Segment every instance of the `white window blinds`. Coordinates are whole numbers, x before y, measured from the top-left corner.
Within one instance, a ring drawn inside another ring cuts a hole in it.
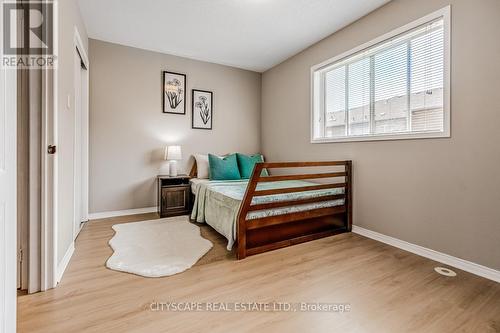
[[[445,119],[450,119],[445,114],[445,75],[445,18],[441,16],[416,26],[352,54],[313,69],[313,140],[353,138],[402,138],[406,135],[413,137],[420,134],[436,134],[441,137],[445,130]]]

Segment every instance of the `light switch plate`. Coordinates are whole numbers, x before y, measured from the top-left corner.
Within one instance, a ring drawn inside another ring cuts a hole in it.
[[[68,94],[67,97],[67,105],[66,105],[68,110],[70,110],[71,106],[71,95]]]

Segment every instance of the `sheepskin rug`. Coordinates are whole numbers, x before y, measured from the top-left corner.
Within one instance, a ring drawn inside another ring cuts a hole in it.
[[[209,241],[201,237],[199,228],[188,221],[186,216],[177,217],[130,223],[118,224],[111,226],[116,233],[108,243],[114,251],[113,255],[108,259],[106,266],[113,270],[131,273],[147,277],[160,277],[173,275],[185,271],[191,267],[205,254],[212,248],[213,244]]]

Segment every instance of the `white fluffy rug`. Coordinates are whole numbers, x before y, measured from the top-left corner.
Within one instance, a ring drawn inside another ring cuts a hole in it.
[[[112,227],[116,233],[109,242],[114,252],[105,265],[111,269],[135,274],[147,277],[159,277],[173,275],[184,271],[191,267],[205,254],[212,248],[213,244],[200,236],[200,228],[188,222],[186,215],[181,217],[167,218],[155,220],[131,223],[117,224]]]

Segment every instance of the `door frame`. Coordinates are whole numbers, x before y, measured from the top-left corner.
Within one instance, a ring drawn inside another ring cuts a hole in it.
[[[80,212],[80,214],[84,221],[88,221],[89,207],[88,208],[89,198],[89,59],[80,34],[76,26],[74,27],[74,50],[78,51],[80,58],[86,69],[84,72],[84,77],[75,75],[74,87],[75,105],[75,134],[76,132],[76,126],[80,126],[81,140],[80,154],[81,160],[81,184],[80,191],[82,192],[80,199],[85,205],[84,210]],[[74,191],[73,214],[76,220],[77,205],[82,205],[76,201],[76,183],[77,179],[76,168],[76,162],[74,166]],[[82,86],[82,77],[86,83],[85,89],[85,96],[83,94],[84,90],[81,88],[80,95],[80,106],[76,106],[77,86]],[[75,240],[78,234],[81,229],[76,227],[77,221],[73,220],[73,235]],[[77,124],[76,117],[76,108],[81,107],[80,114],[80,120],[84,120],[81,124]],[[81,67],[74,63],[74,71],[79,67],[81,72]],[[76,161],[76,149],[74,149],[74,154],[73,159]],[[74,148],[76,148],[76,134],[75,136]],[[85,98],[85,103],[82,103],[83,99],[84,96]]]
[[[31,250],[30,243],[30,194],[30,178],[31,174],[30,157],[31,124],[30,123],[31,102],[30,97],[31,70],[26,68],[18,68],[16,80],[17,90],[17,121],[16,128],[17,132],[16,136],[17,156],[16,160],[17,184],[16,194],[17,198],[17,240],[18,262],[18,278],[17,287],[21,290],[29,290],[29,281],[28,277],[31,277],[29,270],[30,257],[29,252]],[[29,20],[29,16],[23,13],[18,19],[17,25],[19,31],[23,31],[26,20]],[[25,45],[25,34],[21,33],[17,35],[17,41]],[[29,9],[26,4],[20,4],[24,10]]]
[[[17,136],[17,69],[0,69],[0,80],[3,82],[0,94],[5,98],[1,98],[0,115],[4,117],[4,121],[0,126],[4,126],[0,134],[4,133],[4,139],[3,156],[0,156],[0,172],[6,171],[10,173],[7,186],[9,195],[5,197],[11,200],[7,201],[5,205],[0,205],[0,244],[0,331],[5,332],[16,332],[16,309],[17,297],[16,293],[17,281],[17,210],[16,203],[17,163],[16,159],[17,141],[16,134]],[[9,126],[5,126],[8,122]]]
[[[40,264],[41,274],[40,287],[41,291],[45,291],[56,286],[57,252],[56,236],[57,224],[57,154],[50,155],[45,150],[49,145],[53,145],[57,146],[57,136],[56,132],[57,116],[57,89],[55,89],[57,82],[57,74],[55,70],[41,69],[42,81],[42,138],[41,189],[41,240],[40,245],[41,251],[41,260]]]
[[[58,84],[58,70],[57,67],[55,69],[41,68],[41,139],[41,177],[40,238],[40,290],[43,291],[53,288],[57,285],[57,208],[58,168],[57,170],[58,159],[57,154],[49,154],[47,150],[50,144],[57,147],[57,134],[58,94],[57,90]],[[52,32],[47,25],[42,25],[42,34],[52,33],[52,39],[54,42],[54,54],[58,54],[58,25],[56,19]],[[59,9],[56,5],[53,15],[58,18],[59,13]],[[49,10],[42,7],[42,11]]]

